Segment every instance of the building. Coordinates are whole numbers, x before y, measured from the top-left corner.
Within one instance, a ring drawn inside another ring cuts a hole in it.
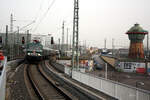
[[[130,28],[130,30],[126,33],[128,36],[130,41],[129,56],[131,58],[144,58],[144,55],[143,42],[145,35],[148,34],[148,31],[144,30],[142,27],[141,28],[139,24],[135,24],[134,26]]]
[[[129,57],[125,58],[123,57],[118,59],[116,62],[116,69],[120,70],[124,72],[130,72],[139,73],[150,74],[150,61],[146,60],[145,57],[144,53],[143,40],[146,34],[148,34],[148,31],[144,30],[143,29],[139,24],[136,24],[128,30],[126,34],[128,35],[130,42],[130,46],[128,56]],[[124,49],[120,50],[124,56],[127,54],[127,49],[125,50],[126,49],[122,50]]]

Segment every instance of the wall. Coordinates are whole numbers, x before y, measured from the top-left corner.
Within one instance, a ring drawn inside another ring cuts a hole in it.
[[[145,73],[146,70],[145,67],[147,65],[144,62],[118,62],[118,64],[116,66],[117,69],[121,69],[122,71],[124,71],[124,72],[138,72],[138,70],[141,70],[141,72],[140,73]],[[148,71],[150,75],[150,63],[148,63]],[[142,70],[144,70],[142,71]],[[144,71],[144,72],[143,72]]]

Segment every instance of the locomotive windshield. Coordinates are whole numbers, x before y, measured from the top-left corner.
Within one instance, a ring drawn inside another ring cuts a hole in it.
[[[39,53],[41,51],[42,53],[43,46],[39,43],[37,43],[33,42],[34,43],[30,43],[28,46],[28,51],[37,50],[39,50]]]

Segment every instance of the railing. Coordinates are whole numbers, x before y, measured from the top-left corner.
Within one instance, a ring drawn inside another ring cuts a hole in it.
[[[7,57],[5,57],[3,65],[3,69],[1,74],[0,77],[0,100],[5,100],[5,95],[6,81],[6,71],[7,61]]]
[[[72,76],[72,78],[80,82],[85,84],[98,90],[107,94],[120,100],[150,100],[150,91],[148,91],[140,89],[130,86],[120,83],[106,79],[90,74],[86,73],[84,73],[74,70],[71,71],[71,68],[65,67],[65,73],[71,76]]]

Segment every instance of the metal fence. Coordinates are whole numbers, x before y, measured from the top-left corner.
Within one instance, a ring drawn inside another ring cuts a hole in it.
[[[71,69],[65,67],[65,73],[71,76],[72,75],[72,78],[80,82],[85,84],[98,90],[107,94],[116,98],[120,100],[150,100],[150,92],[130,86],[123,84],[113,81],[99,77],[91,74],[85,73],[80,72],[75,70],[72,70],[72,74],[71,73]]]
[[[0,100],[5,100],[5,95],[6,81],[6,69],[7,61],[7,57],[5,57],[3,68],[2,73],[0,76]]]

